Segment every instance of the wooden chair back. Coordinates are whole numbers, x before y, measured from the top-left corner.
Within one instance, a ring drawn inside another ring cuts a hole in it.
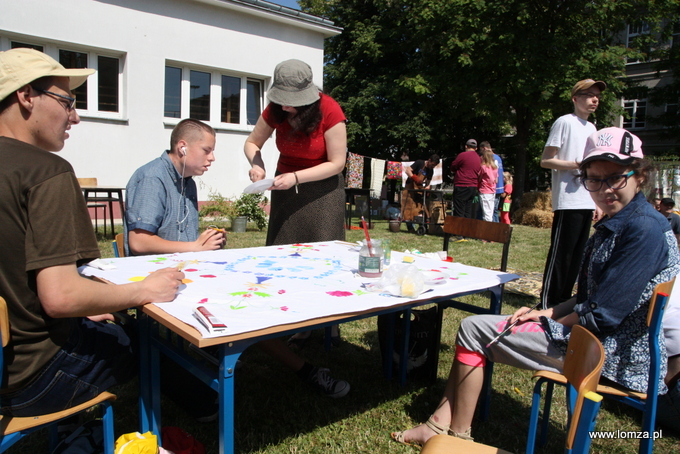
[[[476,239],[490,241],[503,244],[503,250],[501,260],[501,271],[506,271],[509,249],[512,233],[512,226],[503,223],[491,222],[454,216],[446,216],[443,227],[444,237],[443,250],[448,251],[449,244],[451,236],[459,236]]]
[[[582,326],[575,325],[571,332],[564,363],[564,374],[570,385],[577,391],[576,403],[567,435],[566,448],[572,450],[586,394],[596,391],[605,357],[604,349],[598,338],[592,333]]]
[[[663,283],[658,284],[655,288],[651,297],[647,317],[647,326],[653,328],[653,324],[655,315],[658,315],[659,323],[662,318],[663,311],[666,308],[664,307],[659,308],[657,298],[660,293],[664,294],[670,297],[674,285],[675,277],[671,280]]]
[[[120,234],[116,234],[115,239],[113,242],[114,251],[114,255],[117,257],[125,257],[124,233],[118,233]]]
[[[8,311],[6,302],[4,298],[0,297],[0,333],[2,344],[2,348],[8,345],[10,338],[10,328],[8,315]],[[0,354],[0,371],[3,370],[4,366],[3,360],[4,358],[2,354]]]
[[[98,184],[97,182],[97,178],[77,178],[78,182],[81,187],[86,186],[86,187],[93,186],[97,186]]]

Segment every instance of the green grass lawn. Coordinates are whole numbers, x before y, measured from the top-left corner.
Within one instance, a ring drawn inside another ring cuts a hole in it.
[[[469,314],[448,308],[445,313],[437,382],[433,385],[420,381],[410,381],[403,388],[395,381],[387,381],[383,378],[375,317],[342,325],[343,344],[327,352],[322,348],[322,331],[316,332],[301,353],[310,362],[330,368],[334,376],[348,380],[353,388],[345,398],[333,400],[312,392],[291,373],[255,348],[248,349],[242,356],[243,366],[235,375],[236,401],[235,446],[238,453],[294,454],[301,453],[333,454],[338,453],[406,453],[418,451],[392,442],[388,436],[391,431],[405,429],[426,420],[439,401],[452,360],[455,336],[461,319]],[[476,440],[518,453],[525,451],[533,382],[529,372],[497,364],[495,368],[490,418],[486,421],[473,421],[473,435]],[[508,267],[527,273],[541,273],[549,243],[549,230],[515,226]],[[163,426],[179,426],[205,444],[208,453],[217,453],[217,423],[199,424],[168,400],[163,400]],[[457,262],[484,267],[499,267],[501,245],[469,241],[451,244],[450,253]],[[403,225],[401,233],[388,232],[387,223],[377,223],[371,231],[372,238],[391,238],[393,250],[416,249],[426,253],[441,250],[442,237],[407,234]],[[114,407],[116,418],[116,436],[137,430],[137,381],[114,390],[119,398]],[[641,413],[605,400],[597,424],[597,430],[640,430]],[[566,419],[563,390],[555,391],[549,445],[538,453],[563,452]],[[594,440],[592,453],[637,453],[638,440]],[[265,233],[253,229],[241,234],[228,233],[228,248],[264,246]],[[655,453],[674,453],[679,451],[680,437],[664,430],[662,439],[655,441]],[[536,304],[535,297],[506,292],[504,307],[507,313],[520,306]],[[29,439],[29,443],[17,444],[9,453],[45,452],[44,446]],[[347,241],[363,240],[363,231],[347,231]],[[101,240],[100,246],[105,256],[113,256],[109,240]],[[482,297],[468,297],[473,303],[484,304]]]

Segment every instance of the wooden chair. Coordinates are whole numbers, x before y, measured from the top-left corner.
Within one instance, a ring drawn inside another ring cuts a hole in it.
[[[106,216],[107,204],[103,203],[99,201],[94,201],[93,198],[86,198],[86,203],[88,208],[94,208],[95,226],[95,232],[98,227],[98,209],[103,209],[103,214],[104,234],[106,237]],[[97,186],[97,178],[77,178],[78,182],[81,187],[86,186]]]
[[[506,272],[510,245],[512,234],[512,227],[508,224],[451,216],[446,216],[443,227],[444,235],[443,250],[448,252],[449,244],[451,236],[460,236],[468,238],[490,241],[503,244],[502,254],[500,260],[500,271]],[[436,331],[438,338],[435,345],[440,344],[443,313],[444,308],[451,307],[476,314],[501,314],[503,286],[496,292],[489,292],[489,308],[480,307],[457,300],[451,300],[439,303],[438,326]],[[488,361],[485,370],[484,387],[480,400],[480,417],[484,420],[488,419],[491,392],[491,383],[493,372],[493,362]],[[435,353],[435,361],[438,362],[439,348]]]
[[[121,203],[121,211],[122,209],[122,201],[116,197],[107,196],[96,195],[96,191],[93,195],[88,195],[85,199],[88,204],[104,204],[108,206],[109,214],[109,220],[111,227],[112,235],[115,233],[113,203]],[[78,178],[78,181],[81,187],[94,187],[98,186],[98,182],[97,178]],[[104,233],[106,236],[106,211],[104,214]],[[96,209],[95,212],[95,228],[97,223],[96,216]]]
[[[673,288],[674,279],[657,285],[650,300],[647,318],[647,323],[649,336],[648,343],[651,361],[649,373],[647,393],[633,391],[609,381],[597,385],[597,393],[607,398],[629,405],[642,411],[643,413],[642,431],[646,431],[651,437],[641,439],[640,443],[639,452],[651,454],[654,440],[651,435],[655,428],[661,361],[660,349],[658,341],[663,315],[667,301]],[[555,384],[566,385],[566,379],[564,375],[543,371],[537,371],[534,375],[538,380],[534,388],[534,392],[531,419],[533,425],[529,432],[528,444],[532,446],[532,450],[526,452],[533,452],[533,446],[535,442],[542,383],[547,383],[542,425],[541,430],[541,445],[546,444],[552,394]],[[569,399],[569,409],[573,408],[573,402]]]
[[[595,392],[604,361],[604,350],[601,343],[595,336],[582,326],[575,326],[572,331],[564,364],[564,369],[569,385],[576,394],[575,403],[575,410],[568,426],[565,447],[565,453],[575,454],[580,453],[585,454],[589,452],[591,440],[589,433],[594,429],[596,417],[601,403],[602,397]],[[508,453],[501,449],[446,435],[438,435],[427,441],[420,454],[439,454],[451,453],[485,454]]]
[[[77,406],[58,412],[28,417],[14,417],[0,414],[0,453],[3,453],[23,437],[43,428],[50,427],[50,453],[57,444],[57,423],[62,420],[101,404],[105,413],[102,420],[103,427],[105,454],[114,454],[114,419],[111,404],[116,398],[114,394],[103,392],[94,398]],[[7,308],[6,301],[0,296],[0,333],[2,340],[2,347],[7,346],[10,340],[10,325]],[[4,351],[0,348],[0,370],[4,370]]]
[[[124,238],[124,234],[122,233],[118,233],[120,234],[116,234],[114,241],[112,242],[114,255],[116,257],[125,257]]]

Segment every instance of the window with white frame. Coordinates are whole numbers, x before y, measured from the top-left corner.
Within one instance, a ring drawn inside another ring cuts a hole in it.
[[[624,116],[622,128],[626,129],[640,129],[646,127],[646,108],[647,100],[624,100],[624,109],[627,114]]]
[[[99,51],[89,51],[78,46],[60,45],[45,43],[26,42],[29,40],[9,40],[10,48],[28,47],[44,52],[58,61],[66,68],[89,68],[96,69],[95,73],[89,76],[86,82],[74,90],[76,101],[76,107],[81,116],[93,116],[107,118],[122,118],[122,94],[121,86],[123,57],[113,52],[107,55]]]
[[[651,30],[649,24],[642,22],[638,22],[633,24],[629,24],[627,29],[626,44],[627,48],[639,47],[635,45],[635,38],[649,34]],[[627,63],[633,63],[640,62],[641,60],[629,58]],[[649,53],[650,49],[642,47],[644,48],[639,48],[641,51]]]
[[[254,126],[262,111],[264,82],[262,79],[233,74],[223,70],[207,70],[186,67],[180,64],[167,64],[165,68],[165,91],[164,114],[165,118],[184,118],[189,117],[217,124],[240,126]]]
[[[646,35],[650,33],[650,27],[647,23],[641,22],[636,23],[628,25],[627,38],[627,47],[631,47],[632,41],[637,37],[642,35]]]

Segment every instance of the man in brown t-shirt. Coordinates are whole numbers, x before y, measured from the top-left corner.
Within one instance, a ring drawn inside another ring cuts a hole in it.
[[[68,162],[53,153],[61,150],[71,127],[80,122],[71,90],[82,84],[93,69],[66,69],[48,55],[31,49],[18,48],[0,53],[0,161],[0,217],[4,220],[0,225],[0,294],[7,302],[12,337],[4,352],[7,381],[0,393],[0,412],[17,416],[29,416],[62,410],[89,400],[104,390],[133,376],[137,367],[133,345],[122,326],[101,322],[112,317],[108,313],[148,303],[173,300],[184,274],[172,268],[157,271],[141,282],[118,286],[104,285],[79,276],[77,266],[99,257],[99,250],[85,203],[72,168]]]

